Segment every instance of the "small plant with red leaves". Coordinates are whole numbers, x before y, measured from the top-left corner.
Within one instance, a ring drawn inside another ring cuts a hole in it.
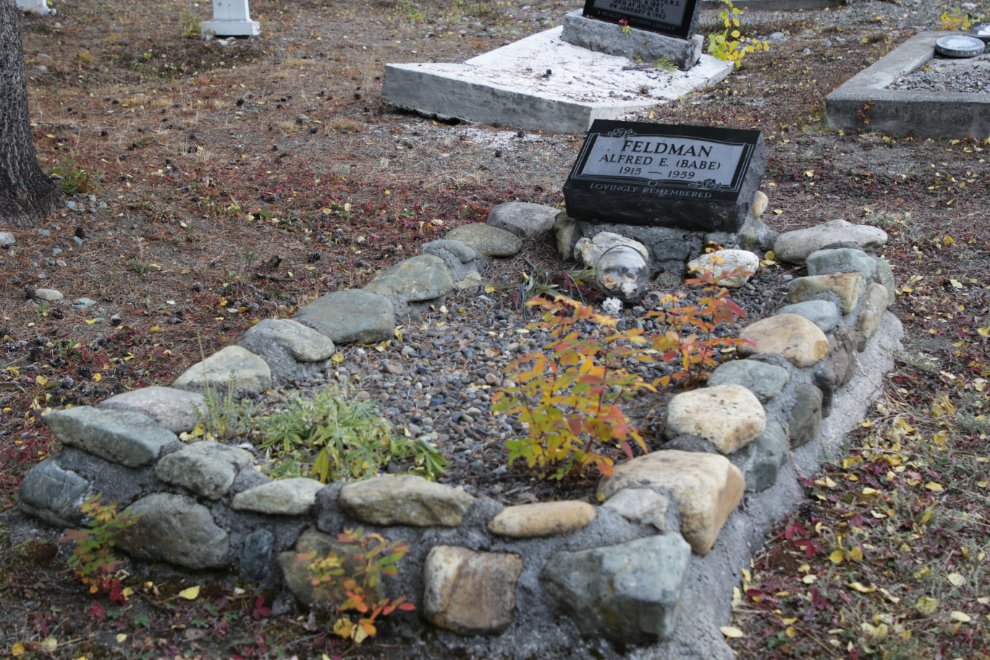
[[[394,576],[398,574],[397,564],[408,551],[408,546],[398,541],[388,543],[379,533],[365,534],[363,528],[347,530],[338,535],[338,542],[353,546],[355,554],[343,557],[333,550],[318,560],[316,551],[298,554],[300,560],[309,562],[310,582],[314,587],[325,586],[330,596],[331,604],[336,616],[333,626],[334,633],[357,644],[377,633],[377,618],[387,616],[397,610],[412,611],[416,608],[403,597],[395,599],[383,598],[374,601],[375,589],[382,575]],[[341,590],[346,597],[341,604],[337,602]],[[357,615],[357,622],[351,616],[351,612]]]
[[[108,504],[103,503],[102,492],[86,498],[80,506],[83,513],[89,516],[88,529],[68,530],[58,542],[62,543],[73,542],[77,543],[67,563],[74,568],[74,575],[90,587],[90,593],[108,591],[111,601],[125,603],[129,591],[121,588],[120,580],[115,575],[118,567],[124,562],[113,554],[112,549],[120,532],[136,523],[138,516],[118,512],[116,500]]]

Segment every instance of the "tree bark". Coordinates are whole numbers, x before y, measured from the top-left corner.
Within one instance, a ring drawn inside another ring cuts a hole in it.
[[[24,60],[17,12],[13,0],[0,0],[0,226],[29,227],[38,225],[48,216],[63,197],[59,184],[41,170],[38,164],[30,126]]]

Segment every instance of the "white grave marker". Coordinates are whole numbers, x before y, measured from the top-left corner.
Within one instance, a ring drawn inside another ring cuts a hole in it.
[[[250,19],[248,0],[213,0],[214,21],[202,22],[201,31],[204,36],[211,35],[218,37],[239,37],[256,36],[260,34],[260,23]]]
[[[42,16],[52,13],[56,13],[54,9],[49,8],[46,0],[14,0],[18,8],[23,11],[35,13]]]

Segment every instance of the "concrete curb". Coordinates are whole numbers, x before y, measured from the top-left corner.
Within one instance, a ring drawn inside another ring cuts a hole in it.
[[[826,102],[829,125],[833,128],[848,130],[862,130],[903,134],[912,133],[920,137],[945,138],[963,138],[973,135],[980,138],[990,135],[990,95],[984,94],[953,92],[928,92],[886,89],[894,80],[923,66],[934,58],[934,43],[940,37],[959,33],[949,32],[923,32],[912,38],[851,79],[827,96]]]

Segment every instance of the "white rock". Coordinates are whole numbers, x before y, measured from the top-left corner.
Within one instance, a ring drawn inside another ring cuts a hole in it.
[[[52,302],[62,300],[65,296],[60,292],[53,289],[36,289],[34,294],[36,299]]]
[[[718,281],[720,285],[729,288],[735,288],[742,287],[759,269],[759,258],[751,252],[744,250],[725,249],[702,255],[688,263],[688,270],[699,275],[705,271],[712,273],[715,278],[724,278]],[[727,275],[741,268],[738,275],[732,276]]]
[[[784,233],[778,237],[773,250],[777,259],[789,263],[804,264],[808,256],[830,244],[841,242],[849,242],[857,244],[861,249],[869,249],[881,247],[887,242],[887,233],[878,228],[864,225],[855,225],[840,219],[808,228]]]
[[[700,437],[713,443],[721,454],[729,454],[751,443],[762,435],[766,425],[765,410],[757,397],[746,387],[736,384],[726,384],[679,393],[671,400],[667,412],[664,434],[669,440],[681,435],[692,435]]]

